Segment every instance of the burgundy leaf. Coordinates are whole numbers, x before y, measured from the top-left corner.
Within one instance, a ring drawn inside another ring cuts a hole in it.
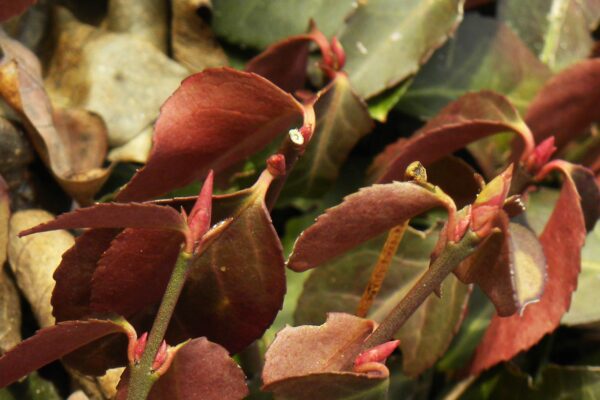
[[[264,367],[262,376],[265,390],[287,399],[308,399],[313,398],[332,399],[343,399],[353,395],[358,396],[361,392],[372,389],[385,382],[389,372],[383,364],[373,363],[364,364],[374,369],[363,373],[352,372],[352,366],[355,359],[359,354],[363,342],[376,326],[372,321],[341,313],[331,313],[324,324],[320,326],[287,327],[280,331],[266,353]],[[376,369],[373,364],[382,367]]]
[[[198,338],[190,341],[177,350],[171,365],[167,371],[153,386],[147,400],[239,400],[248,395],[248,389],[245,382],[244,374],[237,364],[230,358],[228,352],[222,347],[203,338]],[[127,398],[129,372],[127,371],[119,384],[116,400],[123,400]]]
[[[583,213],[575,184],[571,179],[565,179],[557,204],[540,238],[547,262],[547,281],[545,290],[539,301],[528,306],[521,315],[517,314],[506,318],[495,316],[477,349],[470,368],[472,373],[476,374],[502,361],[509,360],[520,352],[528,349],[538,342],[544,335],[553,331],[558,326],[563,315],[569,308],[572,292],[576,289],[578,276],[581,265],[581,249],[585,240],[586,231]]]
[[[60,215],[52,221],[37,226],[20,233],[21,236],[58,229],[91,228],[137,228],[171,230],[180,233],[183,238],[187,237],[189,231],[186,222],[182,216],[172,208],[152,204],[132,203],[100,203],[89,207],[78,209],[74,211]]]
[[[0,22],[7,20],[24,12],[28,8],[36,2],[36,0],[9,0],[7,1],[3,1],[0,5]]]
[[[391,145],[380,155],[376,158],[371,168],[372,173],[379,183],[383,183],[403,179],[405,169],[412,161],[419,161],[426,166],[458,150],[475,141],[494,134],[509,131],[515,133],[526,146],[526,155],[534,148],[533,138],[529,129],[521,119],[517,111],[504,96],[488,91],[466,94],[448,105],[435,117],[409,139],[402,138],[398,142]]]
[[[83,346],[108,335],[116,333],[129,333],[123,324],[107,320],[89,320],[87,321],[68,321],[40,330],[33,336],[22,342],[0,358],[0,387],[4,387],[24,376],[51,362],[60,358]]]
[[[592,59],[579,62],[561,72],[549,80],[536,96],[526,113],[525,120],[533,133],[537,143],[550,136],[556,136],[556,145],[559,149],[585,131],[588,126],[597,120],[600,113],[600,59]]]
[[[317,266],[345,252],[362,243],[383,233],[409,219],[436,207],[445,207],[452,216],[454,211],[454,204],[446,196],[432,190],[411,182],[394,182],[387,184],[378,184],[362,189],[358,192],[346,197],[342,203],[335,207],[328,209],[325,214],[319,216],[314,224],[302,233],[295,243],[293,251],[288,262],[288,267],[296,271],[304,271]]]
[[[258,75],[226,68],[205,70],[184,80],[181,86],[164,104],[155,127],[154,144],[146,166],[139,170],[130,182],[117,196],[118,201],[138,201],[152,198],[206,176],[211,167],[217,173],[233,165],[260,150],[293,124],[300,124],[304,109],[293,97]]]

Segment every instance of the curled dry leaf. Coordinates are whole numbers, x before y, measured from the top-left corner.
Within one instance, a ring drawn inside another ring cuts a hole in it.
[[[4,21],[10,18],[20,14],[24,12],[27,8],[34,4],[36,0],[10,0],[12,1],[3,2],[0,6],[0,21]]]
[[[403,179],[405,169],[412,161],[419,161],[426,166],[480,139],[499,133],[509,131],[514,133],[525,145],[525,153],[533,149],[534,145],[532,134],[515,109],[505,97],[489,91],[483,91],[464,95],[447,106],[409,139],[402,139],[391,145],[375,159],[371,169],[371,174],[379,182],[386,182]]]
[[[130,34],[109,32],[79,22],[63,9],[58,7],[55,17],[55,27],[57,39],[57,48],[53,53],[45,80],[46,85],[53,102],[63,107],[75,107],[84,108],[100,115],[107,124],[110,146],[123,145],[152,124],[158,115],[159,107],[174,90],[188,73],[186,69],[163,54],[153,45]]]
[[[53,325],[55,320],[52,314],[52,307],[50,303],[50,297],[55,284],[53,277],[54,271],[61,262],[61,255],[72,246],[74,242],[73,237],[67,231],[59,231],[44,233],[39,235],[23,238],[18,237],[19,233],[26,229],[52,220],[54,216],[42,210],[27,210],[15,213],[10,220],[10,229],[8,255],[11,268],[17,280],[17,284],[27,299],[40,326],[45,327]]]
[[[362,189],[356,193],[347,196],[341,204],[327,210],[325,214],[319,216],[314,224],[303,232],[296,241],[293,251],[288,261],[288,267],[295,271],[303,271],[316,267],[325,262],[364,242],[385,232],[409,219],[436,207],[446,208],[452,218],[455,210],[453,202],[443,192],[424,187],[411,182],[395,182],[387,184],[378,184]]]
[[[550,79],[539,92],[529,107],[525,116],[525,120],[533,133],[537,143],[548,137],[554,136],[556,145],[559,149],[583,133],[587,127],[597,120],[600,112],[600,59],[592,59],[577,63]]]
[[[189,341],[177,349],[171,365],[164,375],[154,384],[148,396],[148,400],[239,400],[245,398],[248,394],[244,373],[224,348],[202,337]],[[128,387],[128,370],[119,386],[116,400],[126,400]]]
[[[106,20],[107,28],[113,32],[129,33],[133,36],[152,44],[166,54],[167,48],[167,34],[168,16],[167,3],[163,0],[109,0],[108,13]]]
[[[576,185],[567,173],[557,204],[540,237],[540,241],[547,261],[547,282],[545,290],[538,302],[529,305],[523,313],[504,318],[498,316],[494,317],[475,353],[470,369],[471,373],[478,373],[502,361],[509,360],[521,351],[528,349],[539,341],[544,335],[553,331],[559,324],[562,317],[569,308],[572,292],[576,289],[581,263],[581,249],[585,241],[586,229],[584,217]]]
[[[43,86],[40,63],[33,53],[16,41],[1,33],[0,42],[4,55],[0,69],[0,95],[22,118],[28,133],[37,151],[65,191],[82,203],[89,202],[108,177],[109,170],[101,168],[107,150],[106,127],[99,117],[83,110],[54,110]]]
[[[368,282],[373,266],[382,247],[383,236],[365,243],[337,258],[326,263],[311,273],[306,281],[295,312],[295,322],[301,325],[322,323],[324,315],[328,312],[355,312],[363,291]],[[441,298],[431,294],[427,299],[408,320],[395,336],[401,343],[403,372],[410,376],[417,376],[433,365],[449,346],[463,318],[470,290],[454,276],[449,276],[443,281]],[[430,263],[430,254],[436,243],[439,229],[433,229],[424,235],[409,228],[404,237],[387,273],[383,284],[367,316],[377,322],[381,322],[428,268]]]
[[[200,72],[206,68],[215,67],[226,66],[228,62],[227,56],[217,40],[208,22],[199,15],[200,12],[204,14],[211,12],[211,0],[172,0],[171,40],[171,44],[173,52],[173,58],[179,62],[192,72]]]
[[[0,387],[4,387],[31,372],[35,371],[43,366],[64,356],[79,348],[105,336],[117,333],[124,334],[130,334],[124,324],[106,320],[92,320],[83,321],[67,321],[37,331],[35,335],[22,342],[0,358]]]
[[[339,313],[331,313],[324,324],[320,326],[287,327],[279,332],[265,355],[265,364],[262,375],[264,385],[263,390],[274,392],[278,398],[294,400],[317,398],[336,399],[343,399],[355,396],[362,399],[371,399],[380,398],[378,393],[372,393],[378,389],[384,392],[389,372],[386,367],[378,363],[381,368],[375,368],[358,373],[352,371],[352,364],[360,352],[363,341],[375,328],[374,322],[347,314]]]
[[[146,166],[139,170],[129,183],[117,196],[117,201],[138,201],[155,197],[204,177],[211,168],[216,173],[241,161],[265,146],[295,123],[299,125],[303,114],[303,108],[294,98],[263,78],[256,75],[227,68],[205,70],[186,79],[179,88],[163,105],[155,128],[154,145]]]

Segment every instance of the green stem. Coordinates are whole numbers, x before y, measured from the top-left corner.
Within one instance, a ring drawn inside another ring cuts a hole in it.
[[[163,340],[176,305],[184,285],[191,258],[190,254],[182,251],[179,255],[169,281],[153,325],[149,335],[145,349],[139,363],[132,365],[127,400],[145,400],[150,392],[152,386],[158,377],[152,369],[152,365],[160,345]]]
[[[367,338],[362,347],[363,350],[369,349],[376,346],[391,340],[398,331],[408,319],[436,288],[439,288],[443,281],[461,262],[475,251],[481,240],[475,233],[468,231],[462,239],[457,243],[449,243],[438,257],[399,303],[393,309],[373,333]]]

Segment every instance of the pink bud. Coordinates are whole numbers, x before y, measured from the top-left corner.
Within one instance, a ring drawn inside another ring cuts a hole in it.
[[[286,161],[284,155],[279,153],[270,156],[267,160],[267,168],[270,173],[275,177],[284,176],[286,173]]]
[[[470,226],[472,231],[476,233],[479,237],[484,237],[488,235],[492,228],[492,224],[498,212],[501,211],[510,189],[512,178],[513,167],[511,164],[506,170],[496,177],[485,186],[471,207],[471,222]]]
[[[336,36],[335,35],[332,39],[331,44],[331,48],[334,55],[337,61],[337,70],[341,70],[344,66],[346,61],[346,57],[345,52],[341,44]]]
[[[139,362],[143,354],[146,347],[148,333],[146,332],[142,334],[142,335],[136,342],[134,349],[134,355],[133,353],[134,362]]]
[[[164,340],[163,340],[158,350],[155,358],[152,365],[152,370],[156,371],[157,370],[161,367],[167,358],[168,352],[168,346]]]
[[[457,242],[463,237],[470,225],[471,221],[471,206],[468,206],[464,215],[460,215],[456,222],[454,234],[451,238],[452,241]]]
[[[526,164],[526,166],[529,172],[534,174],[538,172],[545,164],[547,164],[551,157],[557,149],[555,145],[555,140],[554,135],[546,139],[539,144],[528,158]]]
[[[207,232],[210,227],[212,207],[213,177],[213,171],[211,170],[207,176],[194,206],[188,218],[188,224],[191,234],[191,244],[189,242],[186,250],[190,252],[194,251],[195,244],[199,242],[203,235]]]
[[[374,362],[378,362],[381,363],[385,361],[389,355],[391,355],[395,349],[399,346],[400,342],[398,339],[393,341],[387,342],[367,350],[359,354],[356,358],[354,362],[354,368],[358,367],[363,364]]]

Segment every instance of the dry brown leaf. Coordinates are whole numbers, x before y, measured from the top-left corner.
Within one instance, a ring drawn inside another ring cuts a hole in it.
[[[101,119],[85,110],[54,110],[43,85],[41,66],[36,56],[24,46],[0,32],[0,46],[4,54],[0,68],[0,95],[21,118],[32,142],[40,156],[63,188],[80,203],[88,203],[106,180],[109,170],[101,168],[107,149],[106,127]]]
[[[152,44],[164,53],[167,51],[167,0],[109,0],[107,20],[107,28],[113,32],[129,33],[136,37],[148,42]]]
[[[123,145],[152,124],[158,115],[160,106],[189,73],[185,68],[169,58],[149,43],[130,34],[109,32],[78,22],[67,10],[59,9],[56,16],[57,46],[50,63],[46,83],[50,95],[53,101],[64,107],[80,107],[97,113],[106,121],[110,145],[115,146]]]
[[[228,58],[213,33],[209,23],[199,16],[197,12],[199,11],[211,13],[211,0],[172,0],[172,31],[171,36],[173,53],[173,57],[192,72],[199,72],[206,68],[224,66],[228,65]]]
[[[43,210],[32,209],[15,213],[10,220],[8,255],[11,268],[17,280],[17,284],[30,304],[34,315],[41,327],[47,327],[55,323],[50,302],[51,295],[55,284],[53,277],[54,271],[61,261],[63,253],[75,243],[71,234],[63,230],[38,234],[22,238],[17,237],[18,233],[26,229],[54,219],[53,215]]]

